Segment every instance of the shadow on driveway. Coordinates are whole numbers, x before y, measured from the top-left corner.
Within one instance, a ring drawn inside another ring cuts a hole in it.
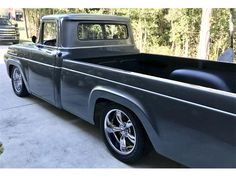
[[[103,143],[99,128],[69,113],[63,110],[61,110],[39,99],[35,97],[31,96],[30,100],[31,99],[36,103],[43,107],[46,110],[54,114],[58,119],[62,119],[67,122],[71,123],[79,129],[84,130],[82,131],[86,132],[95,138],[99,141]],[[186,168],[186,167],[178,163],[159,154],[155,152],[155,151],[152,147],[149,153],[136,163],[129,166],[136,168]],[[108,151],[105,146],[104,144],[104,150],[105,148],[107,152]]]

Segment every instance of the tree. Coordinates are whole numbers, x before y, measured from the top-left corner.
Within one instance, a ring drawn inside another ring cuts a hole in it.
[[[26,11],[24,7],[23,9],[23,13],[25,26],[26,37],[29,38],[28,25],[28,21],[26,17],[26,12],[24,11]]]
[[[210,35],[210,22],[212,10],[211,8],[207,8],[202,10],[201,29],[200,34],[200,42],[199,42],[197,58],[207,59],[208,57],[208,50]]]
[[[171,9],[151,9],[129,8],[115,8],[111,9],[107,8],[58,8],[52,9],[48,8],[44,9],[24,9],[27,24],[26,25],[29,30],[29,36],[36,35],[39,27],[40,18],[45,15],[52,14],[75,13],[83,13],[106,14],[124,16],[131,18],[131,24],[133,31],[135,44],[139,48],[141,52],[156,53],[190,57],[209,58],[215,60],[229,47],[229,17],[230,13],[229,9],[203,9],[193,8]],[[231,34],[231,41],[236,42],[232,32]],[[230,11],[235,13],[234,9]]]
[[[229,19],[230,13],[229,9],[212,9],[211,27],[210,32],[210,37],[209,54],[209,58],[216,60],[224,51],[230,47],[229,38],[230,40],[229,31]],[[234,25],[235,27],[235,22]],[[235,38],[234,41],[235,43]]]
[[[180,56],[187,56],[196,57],[196,50],[197,46],[200,27],[200,19],[201,9],[169,9],[168,13],[165,17],[171,25],[170,30],[170,36],[171,48],[172,54]]]

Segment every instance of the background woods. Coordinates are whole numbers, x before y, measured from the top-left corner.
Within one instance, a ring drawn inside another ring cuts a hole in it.
[[[33,35],[37,34],[40,21],[40,18],[45,15],[51,14],[72,13],[88,13],[107,14],[125,16],[130,17],[133,29],[136,46],[140,49],[141,52],[155,53],[191,57],[197,57],[200,44],[200,35],[204,29],[200,27],[203,22],[206,24],[203,27],[209,26],[209,37],[205,45],[200,45],[206,49],[206,59],[216,60],[224,51],[230,47],[230,32],[229,28],[230,12],[235,17],[236,9],[211,9],[208,15],[208,19],[202,17],[203,9],[190,8],[186,9],[137,9],[133,8],[129,9],[107,9],[103,8],[83,9],[70,9],[66,8],[62,9],[55,9],[49,8],[45,9],[23,9],[25,15],[25,19],[29,37]],[[234,34],[233,39],[234,46],[236,46],[236,39]],[[234,49],[234,62],[235,60],[236,52]],[[234,18],[234,28],[236,26]]]

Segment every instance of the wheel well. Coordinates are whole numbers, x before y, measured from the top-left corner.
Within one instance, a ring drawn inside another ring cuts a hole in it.
[[[107,104],[113,104],[111,103],[119,105],[127,109],[136,117],[138,116],[131,110],[129,108],[122,105],[113,101],[106,99],[100,98],[96,100],[94,112],[94,121],[96,126],[99,126],[99,124],[101,116],[103,110]],[[138,118],[137,119],[142,127],[143,128],[144,128],[142,124]]]
[[[101,125],[99,124],[102,112],[105,107],[105,105],[112,103],[113,103],[115,102],[106,99],[100,98],[96,100],[94,112],[94,122],[97,127],[98,127]]]
[[[94,121],[96,126],[100,128],[100,121],[101,115],[103,111],[103,110],[107,104],[109,104],[113,103],[121,106],[124,107],[130,111],[137,119],[137,120],[142,128],[144,132],[147,139],[147,143],[150,144],[152,144],[146,131],[140,120],[139,121],[138,117],[133,111],[126,107],[120,104],[113,101],[106,99],[100,98],[96,100],[94,112]]]
[[[11,79],[12,72],[12,68],[13,70],[14,65],[9,65],[9,76]]]

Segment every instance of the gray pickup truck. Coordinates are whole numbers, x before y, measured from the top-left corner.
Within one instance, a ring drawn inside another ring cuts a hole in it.
[[[118,159],[127,163],[136,162],[151,146],[157,152],[171,159],[190,167],[236,167],[236,64],[170,56],[139,53],[135,46],[129,19],[124,17],[101,15],[75,14],[53,15],[42,17],[39,36],[32,37],[33,43],[10,46],[5,57],[5,61],[8,73],[11,78],[13,89],[16,95],[22,97],[32,94],[93,124],[98,125],[101,130],[105,143],[110,152]]]
[[[19,32],[19,27],[18,29],[17,24],[13,25],[8,19],[4,17],[0,17],[0,43],[7,42],[12,42],[14,44],[18,44],[19,42],[20,33]]]

